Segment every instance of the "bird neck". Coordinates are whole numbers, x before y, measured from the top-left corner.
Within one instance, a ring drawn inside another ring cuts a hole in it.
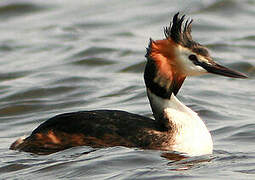
[[[172,93],[170,98],[169,99],[165,99],[156,95],[147,88],[147,93],[150,103],[153,114],[154,117],[161,130],[168,131],[178,131],[177,129],[181,128],[179,127],[189,126],[190,123],[194,123],[192,119],[196,120],[197,118],[197,114],[178,100],[174,94]]]

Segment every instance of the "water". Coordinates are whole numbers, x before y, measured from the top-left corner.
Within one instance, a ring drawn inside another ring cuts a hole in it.
[[[251,0],[240,1],[236,0],[166,1],[162,0],[152,1],[89,0],[85,1],[40,1],[6,0],[0,2],[0,139],[0,179],[62,179],[168,179],[172,178],[197,179],[255,179],[255,130],[254,116],[255,108],[255,94],[254,90],[255,78],[255,63],[254,59],[255,41],[255,1]],[[165,158],[160,151],[134,149],[122,147],[95,149],[88,147],[77,147],[53,154],[44,156],[40,156],[22,152],[10,151],[8,146],[20,136],[27,135],[42,122],[55,114],[72,111],[96,109],[119,109],[151,117],[151,112],[145,92],[144,84],[142,75],[145,62],[144,54],[149,38],[158,39],[163,38],[163,27],[168,25],[170,19],[178,11],[184,13],[193,18],[193,38],[208,47],[214,59],[230,67],[248,74],[249,79],[242,80],[219,77],[215,75],[187,78],[179,94],[180,99],[199,114],[206,123],[213,136],[214,144],[214,154],[210,156],[190,158],[182,161],[172,161]]]

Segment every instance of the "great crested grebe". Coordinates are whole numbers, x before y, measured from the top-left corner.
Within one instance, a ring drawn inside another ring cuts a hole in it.
[[[191,156],[211,154],[213,149],[213,145],[210,133],[203,122],[196,113],[179,101],[176,96],[186,77],[210,73],[236,78],[246,78],[246,75],[222,66],[214,62],[210,56],[206,48],[200,44],[192,40],[191,31],[192,20],[184,22],[185,14],[180,18],[178,13],[174,16],[171,25],[164,29],[166,39],[160,40],[150,40],[146,55],[147,61],[144,74],[144,78],[148,96],[155,120],[145,117],[123,111],[113,110],[100,110],[84,111],[61,114],[49,119],[36,128],[28,138],[20,138],[11,145],[10,149],[18,150],[40,154],[48,154],[76,146],[106,147],[115,146],[137,147],[144,149],[150,149],[172,151],[176,151]]]

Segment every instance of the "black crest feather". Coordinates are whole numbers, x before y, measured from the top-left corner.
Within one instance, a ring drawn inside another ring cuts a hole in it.
[[[181,19],[179,16],[179,12],[174,15],[172,22],[170,22],[170,26],[164,28],[164,33],[167,39],[171,38],[174,42],[190,49],[194,52],[201,55],[206,56],[208,55],[208,50],[198,43],[194,41],[193,41],[191,33],[192,25],[193,20],[191,19],[186,20],[186,21],[184,24],[185,19],[185,15],[181,16]]]

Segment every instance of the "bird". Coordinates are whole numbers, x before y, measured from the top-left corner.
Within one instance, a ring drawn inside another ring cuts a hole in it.
[[[205,124],[198,114],[178,100],[177,95],[186,77],[191,76],[196,76],[210,73],[233,78],[248,78],[245,74],[223,66],[215,62],[210,55],[207,48],[192,39],[191,31],[193,20],[188,18],[178,12],[173,17],[169,26],[164,28],[164,38],[160,40],[156,40],[150,39],[148,47],[146,49],[146,63],[144,73],[144,80],[147,94],[154,118],[155,119],[119,110],[91,110],[65,113],[57,115],[47,120],[38,126],[28,137],[20,138],[10,145],[10,150],[17,150],[37,154],[50,154],[70,148],[78,146],[89,146],[93,148],[99,148],[121,146],[132,148],[149,149],[165,151],[177,152],[186,156],[197,156],[211,154],[213,153],[213,143],[211,135]]]

